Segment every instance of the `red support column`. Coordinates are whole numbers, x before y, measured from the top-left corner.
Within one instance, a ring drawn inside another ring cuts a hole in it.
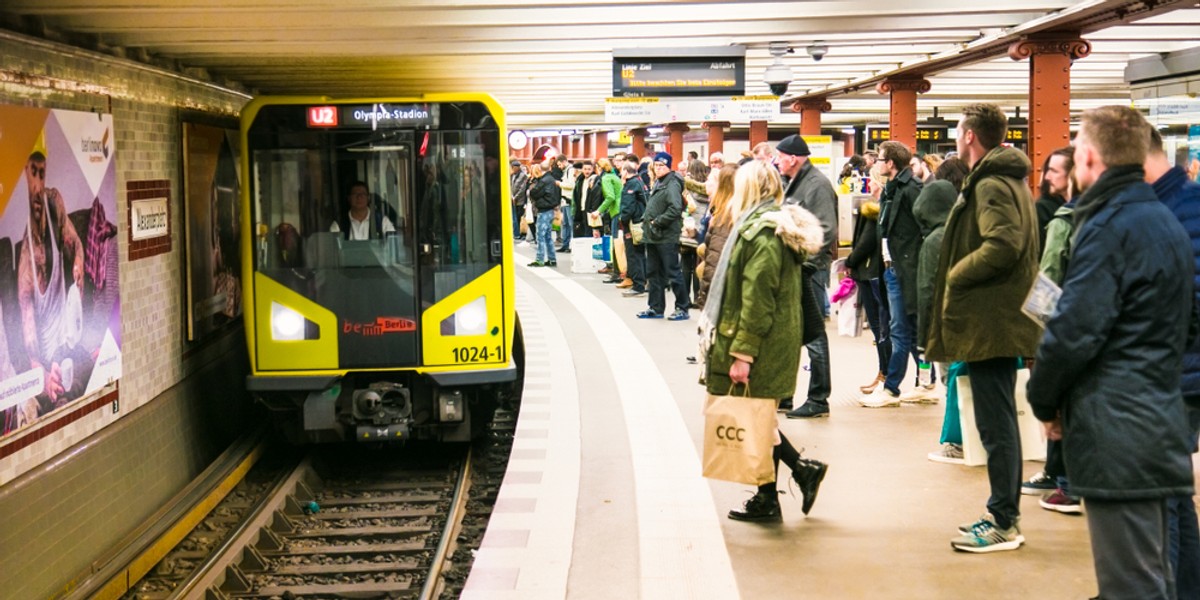
[[[645,139],[648,133],[647,129],[643,128],[630,129],[631,142],[631,152],[637,156],[640,159],[646,157],[646,150]]]
[[[1087,56],[1091,49],[1090,43],[1080,38],[1078,32],[1058,32],[1032,37],[1012,44],[1007,52],[1013,60],[1030,59],[1030,72],[1028,153],[1033,164],[1033,173],[1029,180],[1030,187],[1037,190],[1041,180],[1042,168],[1047,156],[1057,149],[1070,145],[1070,69],[1073,61]]]
[[[569,155],[568,151],[570,144],[570,135],[561,134],[556,142],[560,154]]]
[[[725,131],[731,124],[727,122],[710,121],[704,123],[703,127],[708,130],[708,139],[709,153],[723,152],[723,146]],[[702,157],[703,161],[707,162],[707,157]]]
[[[852,157],[856,152],[856,137],[854,133],[847,133],[843,132],[843,137],[844,157]]]
[[[596,157],[594,153],[594,145],[595,133],[588,133],[583,135],[583,154],[585,159],[590,160],[594,160]]]
[[[832,110],[831,104],[823,97],[819,97],[795,101],[792,106],[793,111],[801,113],[800,135],[821,135],[821,114]]]
[[[927,92],[931,87],[931,82],[922,78],[911,79],[888,79],[876,85],[876,90],[882,94],[890,94],[889,132],[889,140],[903,143],[912,150],[916,150],[917,116],[917,94]]]
[[[571,136],[569,156],[573,159],[577,159],[581,157],[582,151],[582,138],[577,134],[573,136]]]
[[[672,165],[678,165],[681,160],[686,157],[683,140],[683,134],[690,130],[686,123],[679,122],[666,124],[664,128],[669,134],[669,147],[668,152],[672,155]]]
[[[605,131],[595,133],[595,147],[594,145],[595,153],[597,158],[609,156],[608,141],[608,132]]]
[[[759,120],[761,121],[751,121],[749,129],[749,144],[751,152],[759,143],[768,141],[768,122]]]

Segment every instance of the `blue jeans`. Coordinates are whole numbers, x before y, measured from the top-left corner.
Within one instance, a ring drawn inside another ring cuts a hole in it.
[[[822,310],[822,314],[825,319],[829,319],[831,307],[828,292],[830,276],[829,266],[817,270],[812,276],[812,282],[819,292],[818,297],[818,303]]]
[[[556,258],[552,227],[555,211],[550,210],[548,211],[539,211],[536,217],[536,235],[537,245],[536,260],[540,262],[556,261]]]
[[[878,373],[885,373],[888,369],[891,353],[891,343],[889,333],[889,324],[890,316],[885,294],[881,287],[881,282],[877,277],[869,280],[857,280],[859,299],[867,318],[875,343],[878,361]]]
[[[832,385],[831,380],[831,367],[828,334],[823,326],[817,337],[805,346],[809,355],[810,378],[806,401],[819,405],[828,406],[828,400],[831,394]],[[818,270],[811,278],[811,291],[819,298],[824,297],[828,302],[828,295],[826,289],[819,280],[818,276],[823,270]],[[826,280],[829,272],[825,269]]]
[[[888,268],[884,271],[883,278],[886,286],[890,315],[889,333],[892,341],[892,351],[884,384],[887,389],[898,394],[900,386],[907,372],[907,364],[910,354],[916,362],[917,356],[915,340],[915,327],[912,316],[907,314],[899,279],[893,268]]]
[[[561,249],[569,249],[573,236],[573,216],[571,207],[569,205],[560,207],[561,215],[561,222],[560,231],[562,242]]]

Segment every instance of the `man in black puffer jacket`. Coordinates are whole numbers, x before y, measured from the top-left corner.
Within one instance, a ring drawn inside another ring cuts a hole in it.
[[[1055,313],[1047,324],[1028,387],[1030,405],[1051,439],[1062,438],[1065,462],[1073,493],[1084,497],[1100,597],[1108,599],[1167,599],[1177,597],[1169,563],[1167,537],[1167,499],[1194,494],[1190,432],[1180,389],[1182,363],[1193,304],[1193,253],[1187,233],[1143,178],[1149,126],[1135,108],[1106,106],[1084,112],[1075,145],[1075,174],[1084,194],[1076,200],[1074,247]]]

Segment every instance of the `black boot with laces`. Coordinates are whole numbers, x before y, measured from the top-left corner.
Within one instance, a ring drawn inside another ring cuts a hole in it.
[[[803,514],[807,515],[815,502],[820,485],[825,476],[828,469],[828,465],[819,461],[809,459],[799,458],[793,468],[792,477],[799,487],[803,498],[802,507]]]
[[[734,520],[753,522],[776,522],[781,520],[780,506],[777,493],[759,492],[745,502],[742,510],[731,510],[727,516]]]

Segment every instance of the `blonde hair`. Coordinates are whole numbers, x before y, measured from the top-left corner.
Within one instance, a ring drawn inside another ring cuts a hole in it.
[[[717,184],[716,190],[710,200],[710,210],[713,214],[712,221],[717,224],[726,224],[731,222],[727,208],[734,189],[734,183],[738,167],[734,164],[725,164],[719,169],[711,172],[710,177],[715,177]]]
[[[766,199],[770,199],[776,204],[781,204],[783,197],[782,184],[778,173],[774,167],[765,164],[760,161],[752,161],[738,168],[735,179],[733,194],[728,201],[726,213],[731,221],[735,221],[740,218],[743,213],[753,208]]]
[[[613,170],[612,165],[610,161],[607,157],[602,157],[596,160],[597,166],[601,172],[609,172]]]
[[[540,164],[535,163],[530,166],[530,178],[539,178],[545,175],[545,171]]]

